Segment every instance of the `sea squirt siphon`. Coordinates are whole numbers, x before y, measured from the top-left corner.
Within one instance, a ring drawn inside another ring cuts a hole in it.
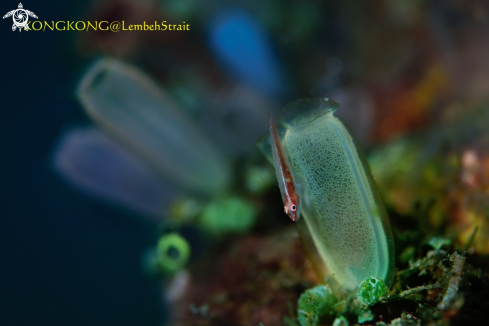
[[[280,142],[296,184],[299,186],[302,206],[301,213],[307,227],[308,242],[313,243],[317,254],[333,277],[343,289],[351,291],[356,289],[363,279],[372,276],[382,279],[388,287],[392,284],[394,276],[394,248],[392,234],[387,214],[364,154],[352,131],[342,120],[334,115],[339,105],[335,102],[326,98],[319,99],[304,99],[293,102],[286,106],[278,116],[277,127],[280,131]]]

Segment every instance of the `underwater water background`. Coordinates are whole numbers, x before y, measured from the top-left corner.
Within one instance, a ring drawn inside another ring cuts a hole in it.
[[[0,210],[0,325],[158,325],[163,323],[165,314],[161,302],[161,294],[158,283],[144,275],[140,254],[154,243],[154,226],[134,218],[75,191],[55,174],[51,166],[50,158],[53,146],[59,134],[70,122],[86,120],[74,96],[77,76],[73,72],[82,68],[75,54],[75,35],[69,32],[36,34],[31,31],[11,32],[12,19],[1,20],[0,38],[3,49],[0,54],[1,86],[1,135]],[[64,20],[80,18],[88,2],[45,1],[41,2],[23,2],[24,8],[33,11],[41,20]],[[17,8],[18,2],[2,2],[2,13]]]

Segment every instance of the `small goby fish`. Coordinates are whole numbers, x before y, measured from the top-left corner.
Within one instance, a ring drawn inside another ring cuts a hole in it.
[[[298,189],[290,170],[289,162],[284,154],[275,124],[272,116],[270,116],[270,137],[275,168],[279,186],[283,201],[285,213],[290,217],[292,221],[297,221],[300,216],[300,198],[297,193]]]

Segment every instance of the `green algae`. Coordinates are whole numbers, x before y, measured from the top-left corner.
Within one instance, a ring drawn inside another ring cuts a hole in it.
[[[379,278],[370,276],[364,279],[360,284],[357,293],[357,297],[360,302],[365,305],[371,306],[377,303],[382,296],[388,294],[388,289],[384,282]]]
[[[335,299],[331,290],[326,286],[322,285],[307,290],[299,297],[298,304],[298,320],[301,326],[313,326],[317,325],[321,317],[331,312],[331,309],[335,302]]]

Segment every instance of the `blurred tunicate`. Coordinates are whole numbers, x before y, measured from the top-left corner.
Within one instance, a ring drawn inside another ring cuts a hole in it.
[[[225,191],[230,181],[230,169],[229,162],[207,137],[186,117],[173,104],[163,91],[145,75],[135,68],[116,60],[102,59],[86,72],[78,88],[77,95],[88,115],[106,131],[135,155],[142,159],[157,172],[159,176],[192,193],[209,197]]]
[[[259,24],[252,16],[241,10],[237,9],[227,9],[218,13],[211,22],[209,28],[209,40],[211,48],[223,66],[229,70],[238,80],[270,95],[279,95],[283,90],[283,84],[276,59],[273,54],[271,47],[266,37],[265,32]]]
[[[159,181],[152,172],[145,164],[129,153],[99,130],[93,127],[86,128],[76,128],[66,133],[62,138],[54,153],[53,163],[56,170],[68,180],[90,193],[101,197],[159,220],[163,215],[167,205],[179,194],[176,189]]]
[[[161,237],[157,245],[157,255],[160,267],[164,272],[174,272],[184,267],[188,263],[190,256],[190,247],[187,241],[181,236],[177,233],[170,233],[172,234],[167,234]]]

